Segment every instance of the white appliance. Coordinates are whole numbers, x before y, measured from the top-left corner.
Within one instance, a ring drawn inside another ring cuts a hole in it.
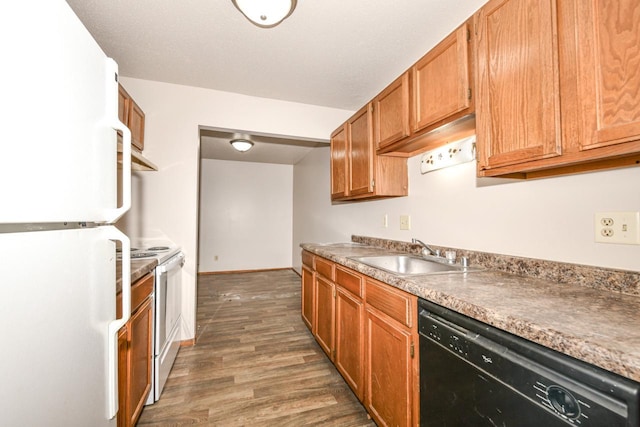
[[[130,132],[117,118],[117,64],[105,55],[64,0],[4,1],[0,7],[0,51],[2,55],[0,109],[0,296],[0,324],[5,345],[0,353],[0,404],[3,425],[48,426],[114,426],[117,409],[117,332],[130,316],[130,288],[129,239],[112,225],[130,207]],[[115,319],[116,241],[120,242],[126,255],[122,261],[123,318]],[[116,129],[123,132],[122,206],[117,206],[117,158]]]
[[[147,244],[138,241],[131,249],[131,259],[152,258],[157,259],[158,263],[155,269],[153,321],[153,356],[151,390],[146,401],[146,405],[152,404],[158,401],[178,353],[180,346],[181,304],[181,270],[185,262],[185,256],[180,247],[166,242]]]
[[[151,404],[159,399],[175,360],[180,346],[181,302],[181,270],[185,261],[185,255],[179,251],[168,251],[159,257],[159,263],[155,270],[155,296],[154,319],[154,350],[152,390],[146,403]]]

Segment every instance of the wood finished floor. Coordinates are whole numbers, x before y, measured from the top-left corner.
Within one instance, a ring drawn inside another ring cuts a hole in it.
[[[177,426],[188,425],[227,426],[376,426],[368,417],[365,410],[320,348],[301,320],[300,311],[300,277],[290,270],[203,276],[198,279],[197,344],[180,350],[160,400],[153,405],[144,408],[137,426]]]

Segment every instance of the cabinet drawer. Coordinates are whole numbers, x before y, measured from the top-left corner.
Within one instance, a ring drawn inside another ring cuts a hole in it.
[[[339,266],[337,266],[335,271],[336,279],[335,278],[336,283],[349,291],[353,294],[359,297],[362,297],[363,277],[358,274],[344,269]]]
[[[314,269],[313,261],[314,255],[307,251],[302,251],[302,264],[308,266],[309,268]]]
[[[145,276],[134,283],[131,288],[131,313],[134,313],[137,308],[142,304],[153,291],[154,285],[154,275],[150,273]],[[118,293],[116,300],[116,316],[121,318],[122,312],[122,294]]]
[[[334,273],[335,271],[335,264],[332,262],[322,258],[316,257],[315,260],[315,268],[316,272],[329,279],[332,281],[335,279]]]
[[[366,303],[371,306],[379,310],[394,319],[409,327],[413,327],[413,306],[412,301],[414,297],[404,292],[395,289],[387,285],[369,280],[366,281]]]

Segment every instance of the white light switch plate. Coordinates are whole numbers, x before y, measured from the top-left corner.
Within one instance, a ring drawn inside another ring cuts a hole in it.
[[[595,242],[610,243],[631,244],[640,245],[640,212],[602,212],[595,214],[594,227],[595,225]]]

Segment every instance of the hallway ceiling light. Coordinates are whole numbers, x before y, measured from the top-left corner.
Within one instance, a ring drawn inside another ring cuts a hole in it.
[[[239,11],[248,19],[257,26],[264,28],[270,28],[277,25],[292,13],[296,6],[298,0],[232,0],[232,2]]]
[[[249,150],[253,147],[254,143],[246,139],[232,139],[234,140],[229,141],[233,148],[240,152],[245,152]]]

